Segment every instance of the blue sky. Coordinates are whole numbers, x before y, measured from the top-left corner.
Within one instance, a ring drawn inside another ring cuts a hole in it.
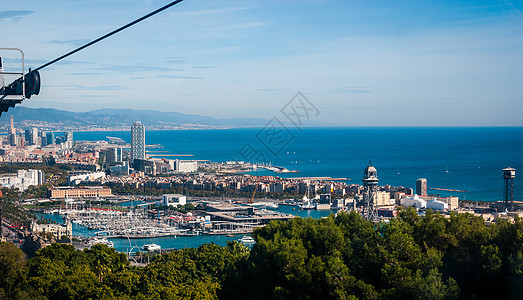
[[[207,115],[222,118],[249,117],[272,118],[300,90],[320,111],[317,121],[333,124],[357,126],[403,125],[408,126],[491,126],[523,126],[523,1],[295,1],[289,0],[271,1],[186,0],[170,9],[41,71],[43,82],[41,94],[24,102],[24,106],[56,108],[75,111],[109,108],[150,109]],[[170,2],[165,0],[124,1],[120,0],[58,0],[26,1],[4,1],[0,9],[0,47],[16,47],[24,49],[27,67],[36,67],[147,13]],[[6,67],[18,67],[15,53],[2,52]]]

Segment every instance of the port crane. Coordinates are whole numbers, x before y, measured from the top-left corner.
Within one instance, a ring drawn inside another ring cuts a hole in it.
[[[23,102],[23,100],[31,98],[32,95],[39,95],[41,84],[40,70],[86,48],[107,38],[150,17],[167,9],[183,1],[184,0],[177,0],[169,3],[148,14],[141,17],[106,34],[71,51],[33,70],[29,69],[27,73],[25,71],[24,58],[24,54],[22,50],[17,48],[0,48],[0,50],[9,50],[21,52],[21,59],[22,65],[21,72],[4,72],[1,57],[0,58],[0,116],[3,112],[7,112],[9,108],[13,107],[18,104]],[[10,84],[5,85],[3,78],[4,75],[21,76]]]

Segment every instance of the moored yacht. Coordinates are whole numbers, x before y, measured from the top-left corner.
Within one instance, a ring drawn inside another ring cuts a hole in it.
[[[156,244],[147,244],[143,245],[142,249],[146,251],[157,251],[161,250],[161,246]]]
[[[250,236],[246,235],[240,239],[238,240],[243,244],[251,244],[255,243],[255,240]]]
[[[87,242],[87,246],[90,246],[88,247],[98,244],[104,244],[110,247],[114,248],[114,244],[113,242],[108,240],[105,238],[96,238],[92,239]]]

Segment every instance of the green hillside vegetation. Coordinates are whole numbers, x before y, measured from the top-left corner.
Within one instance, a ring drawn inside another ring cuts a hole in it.
[[[78,251],[69,245],[54,244],[37,252],[35,257],[26,259],[22,252],[12,244],[0,243],[0,299],[328,299],[523,299],[523,221],[517,217],[514,223],[500,222],[488,227],[482,219],[469,214],[452,214],[449,218],[430,211],[423,217],[419,217],[413,209],[400,210],[398,219],[376,226],[364,220],[356,213],[343,213],[323,219],[306,219],[298,218],[284,222],[274,222],[252,233],[257,243],[250,250],[235,241],[224,248],[210,243],[195,249],[184,249],[158,256],[146,267],[131,267],[125,255],[103,245],[93,246],[91,250]]]

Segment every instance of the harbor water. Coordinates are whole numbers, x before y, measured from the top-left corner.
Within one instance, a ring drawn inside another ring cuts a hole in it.
[[[144,244],[155,244],[160,245],[162,249],[196,248],[206,243],[214,243],[221,246],[226,246],[228,241],[238,240],[244,236],[243,234],[231,236],[221,235],[177,236],[179,237],[164,237],[137,239],[125,239],[119,238],[109,239],[114,243],[114,247],[117,251],[126,252],[134,252],[141,251]],[[278,211],[305,218],[309,217],[314,218],[321,218],[337,211],[328,210],[302,210],[294,206],[279,205]],[[96,235],[97,230],[91,230],[73,222],[73,236],[91,237]],[[48,214],[38,213],[37,215],[54,221],[60,224],[64,222],[63,217],[57,214]],[[133,205],[140,204],[136,200]],[[123,204],[129,207],[129,202]]]

